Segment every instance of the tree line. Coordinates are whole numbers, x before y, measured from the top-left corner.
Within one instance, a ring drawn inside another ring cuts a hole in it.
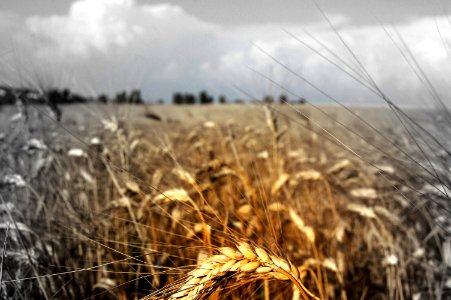
[[[31,102],[37,104],[49,104],[53,105],[66,104],[74,104],[79,103],[96,102],[105,104],[109,103],[126,104],[141,104],[145,103],[139,89],[135,89],[128,92],[124,91],[119,92],[112,96],[103,94],[93,97],[87,97],[71,91],[68,89],[49,89],[42,91],[24,88],[15,88],[7,86],[0,86],[0,105],[5,104],[14,104],[19,100],[23,102]],[[197,104],[206,105],[216,103],[222,104],[231,103],[240,104],[246,102],[241,99],[228,100],[223,94],[216,99],[204,90],[197,94],[176,92],[172,97],[172,104],[177,105],[193,105]],[[307,101],[303,98],[294,100],[288,98],[285,94],[281,94],[278,98],[268,95],[260,99],[256,99],[250,102],[259,103],[263,102],[269,104],[278,103],[282,104],[291,103],[304,103]],[[160,99],[155,103],[164,104],[165,100]]]
[[[125,91],[121,91],[112,97],[108,97],[107,95],[103,94],[93,97],[87,97],[71,91],[68,89],[48,89],[43,91],[39,91],[34,89],[22,88],[17,88],[6,86],[0,86],[0,104],[14,104],[18,101],[29,102],[36,104],[51,104],[55,105],[60,104],[72,104],[92,102],[106,103],[133,104],[143,104],[144,101],[141,95],[141,91],[136,89],[129,92]]]
[[[185,93],[177,92],[173,94],[172,103],[175,105],[183,105],[206,104],[210,104],[215,103],[214,97],[210,95],[205,91],[201,91],[197,97],[195,94],[189,93]],[[258,103],[262,102],[268,104],[281,103],[279,104],[295,103],[305,104],[306,100],[304,97],[296,100],[291,99],[290,100],[286,94],[282,94],[277,98],[271,95],[264,96],[263,99],[256,99],[250,102]],[[237,99],[228,101],[224,95],[219,95],[217,103],[221,104],[232,103],[240,104],[246,102],[241,99]]]

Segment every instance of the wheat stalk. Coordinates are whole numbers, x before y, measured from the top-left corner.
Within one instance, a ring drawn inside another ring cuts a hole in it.
[[[175,293],[168,297],[168,299],[203,299],[215,291],[224,282],[234,277],[239,280],[254,279],[266,279],[270,278],[278,280],[288,281],[289,280],[293,282],[305,299],[312,298],[319,299],[302,284],[299,270],[290,261],[268,253],[267,251],[259,247],[254,247],[245,242],[240,242],[236,248],[226,247],[219,248],[220,254],[214,255],[206,259],[195,269],[191,271],[186,279]]]

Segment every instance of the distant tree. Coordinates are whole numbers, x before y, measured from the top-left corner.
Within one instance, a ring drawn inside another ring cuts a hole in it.
[[[219,98],[219,103],[222,104],[226,104],[227,102],[227,100],[225,96],[224,95],[220,95]]]
[[[287,104],[288,102],[288,98],[285,94],[281,94],[279,97],[279,103],[282,104]]]
[[[115,97],[115,101],[114,102],[122,104],[127,102],[127,95],[126,91],[122,91],[122,92],[117,93]]]
[[[200,104],[209,104],[213,103],[213,97],[209,96],[207,92],[205,91],[201,91],[199,95],[199,98]]]
[[[274,99],[273,96],[269,95],[267,95],[263,98],[263,102],[266,104],[272,104],[274,103]]]
[[[157,100],[157,104],[161,105],[165,104],[164,100],[160,98],[160,99]]]
[[[173,104],[178,105],[184,104],[185,103],[185,99],[184,95],[178,92],[177,92],[173,94]]]
[[[242,104],[245,102],[241,99],[235,99],[234,103],[237,104]]]
[[[143,100],[141,96],[141,91],[139,90],[132,90],[129,97],[128,102],[134,104],[143,104],[144,101]]]
[[[298,104],[305,104],[306,103],[306,99],[302,97],[301,97],[298,102],[300,103]]]
[[[64,103],[70,103],[72,101],[71,97],[71,93],[69,89],[65,88],[61,93],[61,102]]]
[[[56,89],[50,89],[46,91],[45,94],[46,97],[48,102],[55,103],[61,103],[61,96],[58,90]]]
[[[12,89],[11,89],[7,87],[0,87],[0,104],[14,104],[15,102],[15,97],[13,92]]]
[[[187,104],[189,104],[192,105],[197,103],[195,95],[189,93],[185,93],[185,103]]]
[[[109,100],[107,95],[103,94],[102,94],[98,96],[98,101],[103,104],[109,103],[108,102]]]

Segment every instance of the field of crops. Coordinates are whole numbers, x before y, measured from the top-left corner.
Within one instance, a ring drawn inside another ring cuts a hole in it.
[[[248,105],[175,106],[165,105],[88,105],[64,106],[61,123],[52,120],[46,106],[30,106],[20,113],[15,106],[5,106],[0,109],[1,141],[0,182],[0,241],[2,245],[1,297],[12,299],[229,299],[446,299],[450,283],[445,270],[451,262],[451,246],[449,240],[447,188],[438,181],[442,175],[439,163],[422,158],[423,143],[440,158],[441,152],[425,139],[415,139],[406,132],[395,114],[384,108],[354,108],[351,112],[334,106]],[[426,114],[410,111],[409,116],[424,123]]]

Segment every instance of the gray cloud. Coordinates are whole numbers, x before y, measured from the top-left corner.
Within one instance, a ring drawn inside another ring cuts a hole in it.
[[[321,21],[322,16],[315,6],[314,1],[287,0],[283,1],[265,0],[249,0],[245,1],[239,0],[218,1],[204,0],[170,0],[167,2],[183,7],[188,13],[208,22],[233,26],[237,26],[274,23],[291,23],[302,24]],[[447,1],[401,0],[396,1],[388,0],[316,0],[319,6],[328,14],[346,16],[352,26],[385,23],[401,24],[426,17],[438,17],[451,14],[451,2]],[[158,3],[158,0],[137,0],[141,3]]]
[[[147,97],[154,99],[162,97],[168,99],[174,91],[188,91],[195,92],[206,89],[216,94],[224,93],[231,97],[245,97],[232,86],[237,85],[251,94],[259,97],[267,93],[279,93],[284,91],[263,77],[269,76],[297,95],[316,100],[326,100],[323,95],[256,48],[252,43],[258,45],[267,52],[341,101],[356,103],[374,103],[374,96],[359,85],[342,71],[338,70],[287,34],[282,28],[314,44],[305,33],[306,29],[336,52],[350,61],[350,57],[326,23],[319,20],[318,16],[296,21],[288,12],[285,19],[280,18],[290,6],[289,2],[272,13],[278,17],[259,20],[255,19],[250,23],[229,20],[234,26],[225,25],[226,21],[221,19],[231,15],[238,5],[217,4],[215,9],[206,4],[202,8],[217,16],[217,22],[208,19],[205,12],[195,10],[196,6],[188,1],[183,6],[174,4],[152,4],[127,0],[80,0],[72,3],[65,13],[46,15],[39,14],[22,19],[19,15],[8,13],[8,24],[12,51],[0,58],[5,70],[0,76],[12,83],[30,82],[69,87],[87,93],[115,92],[125,88],[141,88]],[[378,24],[357,25],[359,8],[354,8],[352,14],[345,14],[342,7],[329,3],[328,12],[331,19],[338,27],[346,40],[378,83],[393,97],[405,100],[427,98],[426,90],[418,81],[393,44]],[[441,92],[445,93],[445,88],[440,86],[444,74],[450,71],[447,52],[450,27],[447,15],[412,19],[418,11],[411,10],[397,27],[417,59]],[[260,10],[268,12],[274,4],[262,2],[261,6],[247,2],[242,7],[241,12],[245,18],[248,9],[259,7],[253,13],[260,17]],[[437,25],[441,30],[442,37],[438,36]],[[222,13],[217,11],[222,8],[227,10]],[[261,76],[252,70],[266,74]]]

